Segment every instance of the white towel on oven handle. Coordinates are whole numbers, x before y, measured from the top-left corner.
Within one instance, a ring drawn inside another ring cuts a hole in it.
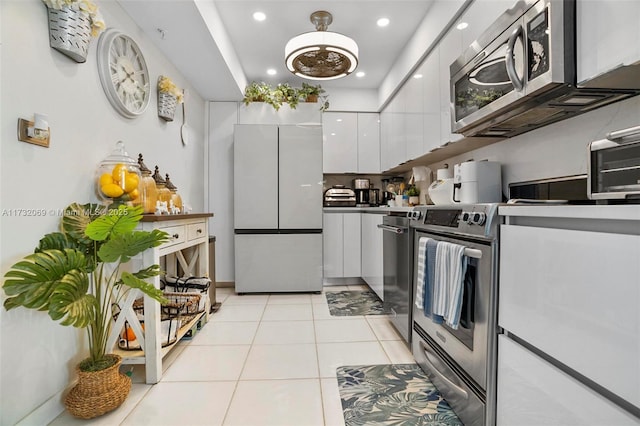
[[[457,244],[440,241],[436,250],[435,273],[433,288],[433,314],[442,316],[448,326],[454,329],[458,328],[460,318],[464,287],[463,286],[464,278],[466,271],[467,259],[464,255],[465,246]]]
[[[427,237],[420,237],[418,245],[418,259],[416,285],[415,304],[420,310],[424,309],[425,284],[426,278],[426,266],[427,260],[426,255],[427,249],[426,251],[427,242],[431,239]]]

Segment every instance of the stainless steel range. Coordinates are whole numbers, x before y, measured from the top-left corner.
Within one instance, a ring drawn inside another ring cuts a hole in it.
[[[497,280],[498,244],[498,226],[497,203],[487,204],[418,207],[412,212],[410,225],[412,229],[414,245],[413,262],[413,285],[414,289],[412,351],[415,359],[443,395],[465,425],[495,425]],[[433,287],[429,285],[419,285],[418,279],[427,278],[431,267],[432,278],[439,273],[438,269],[449,267],[436,259],[435,263],[426,262],[425,245],[432,257],[439,248],[442,241],[462,246],[466,266],[462,267],[462,292],[457,294],[461,300],[458,321],[450,326],[434,315],[431,308],[432,298],[429,292]],[[427,303],[428,307],[416,305],[421,299]],[[417,297],[416,288],[423,292],[421,298]],[[420,252],[421,239],[423,246]]]

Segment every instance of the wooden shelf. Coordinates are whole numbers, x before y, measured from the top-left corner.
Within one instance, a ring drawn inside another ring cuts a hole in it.
[[[215,216],[213,213],[189,213],[187,214],[166,214],[162,215],[150,214],[144,214],[142,218],[141,222],[152,222],[167,221],[187,219],[207,218]]]
[[[124,350],[117,347],[111,352],[122,357],[122,364],[145,364],[145,355],[143,350]],[[162,348],[162,357],[166,356],[170,351],[184,336],[207,312],[202,312],[195,317],[195,318],[185,325],[180,328],[177,333],[177,338],[175,342]]]

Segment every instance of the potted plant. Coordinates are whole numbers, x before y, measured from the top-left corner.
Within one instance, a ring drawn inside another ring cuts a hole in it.
[[[50,46],[76,61],[83,64],[86,60],[89,43],[92,37],[97,37],[105,27],[105,23],[95,3],[91,0],[42,0],[48,8]]]
[[[281,103],[287,103],[291,109],[296,109],[300,99],[300,94],[299,90],[293,88],[287,83],[281,83],[276,86],[273,92],[273,96],[279,99]]]
[[[320,85],[313,85],[303,82],[300,91],[301,97],[305,98],[305,102],[317,102],[319,96],[326,92]]]
[[[243,101],[244,105],[248,105],[252,102],[266,102],[271,96],[271,87],[267,84],[263,82],[259,83],[254,81],[246,86]]]
[[[419,204],[419,196],[420,192],[418,188],[414,185],[410,185],[406,191],[405,192],[405,196],[406,194],[409,198],[409,205],[413,206]]]
[[[184,94],[169,77],[160,75],[157,85],[158,97],[158,116],[166,121],[173,121],[175,112],[177,105],[183,103],[184,99]]]
[[[160,302],[166,302],[161,290],[143,280],[161,273],[157,264],[132,272],[123,271],[121,266],[137,255],[168,240],[166,232],[155,230],[150,232],[134,230],[142,217],[142,208],[121,205],[116,209],[108,209],[102,205],[73,203],[65,209],[60,231],[47,234],[42,238],[34,252],[13,265],[5,275],[4,291],[7,297],[3,306],[8,310],[20,307],[47,311],[49,316],[62,325],[86,329],[88,335],[89,357],[80,362],[77,369],[79,378],[78,384],[65,397],[65,406],[75,417],[88,418],[99,416],[118,407],[127,397],[131,384],[130,378],[118,372],[121,357],[107,352],[112,349],[106,347],[112,324],[111,307],[134,288]]]

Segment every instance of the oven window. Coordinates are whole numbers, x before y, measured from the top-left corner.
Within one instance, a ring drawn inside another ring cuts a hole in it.
[[[469,258],[466,272],[463,284],[463,301],[461,311],[460,326],[456,331],[443,323],[442,325],[453,335],[472,351],[473,349],[473,339],[476,293],[475,289],[478,281],[478,276],[477,272],[478,268],[477,259]]]

